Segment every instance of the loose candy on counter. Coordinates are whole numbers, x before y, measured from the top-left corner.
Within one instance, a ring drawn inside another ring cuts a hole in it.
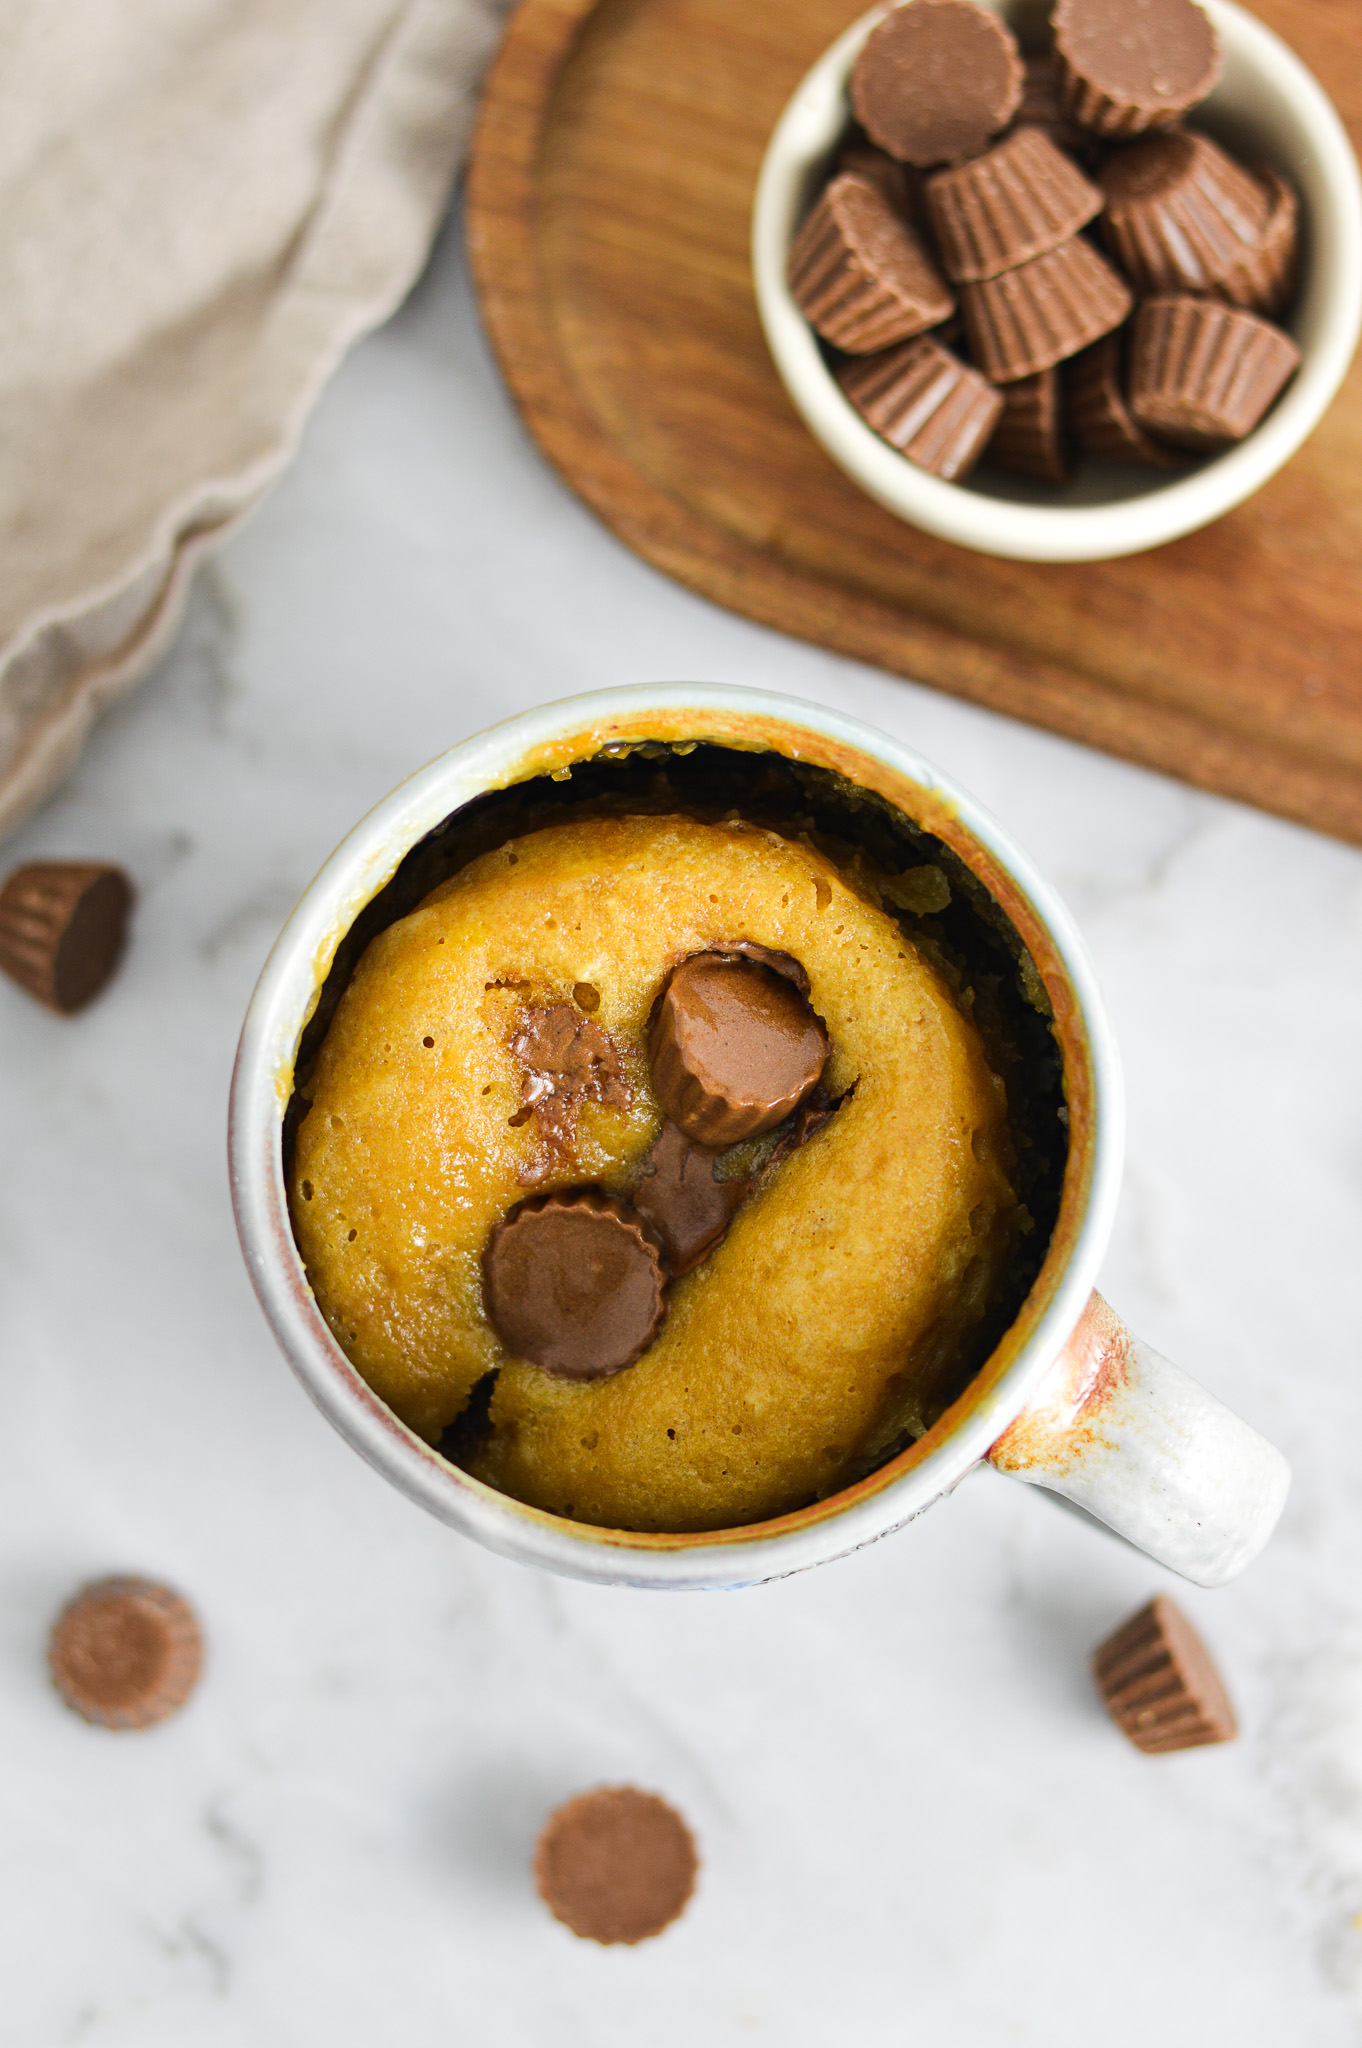
[[[0,969],[50,1008],[68,1015],[83,1008],[101,992],[115,971],[125,946],[134,890],[124,870],[107,862],[34,862],[13,871],[0,891]]]
[[[1237,1721],[1222,1681],[1204,1645],[1185,1615],[1165,1596],[1157,1596],[1100,1645],[1092,1656],[1093,1675],[1103,1704],[1119,1728],[1137,1748],[1152,1755],[1230,1741],[1237,1735]]]
[[[693,1835],[679,1813],[660,1797],[629,1786],[601,1787],[570,1800],[550,1817],[539,1837],[534,1858],[534,1873],[539,1894],[554,1916],[578,1936],[604,1944],[633,1944],[658,1935],[681,1915],[693,1892],[699,1866]]]
[[[170,1717],[186,1703],[200,1676],[204,1651],[200,1628],[189,1602],[169,1587],[133,1577],[112,1577],[84,1586],[63,1609],[53,1628],[49,1646],[49,1667],[54,1685],[68,1706],[88,1721],[114,1730],[144,1729]]]

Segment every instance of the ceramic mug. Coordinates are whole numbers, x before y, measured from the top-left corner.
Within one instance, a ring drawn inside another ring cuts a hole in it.
[[[701,685],[653,685],[604,692],[539,707],[458,745],[408,780],[357,825],[308,889],[273,948],[245,1018],[232,1087],[229,1148],[233,1200],[243,1251],[256,1291],[282,1350],[316,1404],[358,1452],[413,1500],[502,1555],[591,1581],[660,1588],[721,1588],[754,1583],[829,1561],[903,1526],[952,1489],[980,1461],[1069,1498],[1155,1558],[1202,1586],[1218,1585],[1237,1574],[1266,1543],[1284,1504],[1290,1471],[1279,1453],[1187,1376],[1130,1334],[1092,1288],[1112,1227],[1122,1166],[1124,1105],[1115,1047],[1084,947],[1062,903],[998,824],[967,794],[901,742],[824,707],[767,693]],[[643,743],[761,749],[827,770],[877,795],[950,847],[1003,908],[1027,948],[1051,1001],[1069,1116],[1069,1147],[1057,1218],[1043,1265],[1013,1323],[968,1387],[919,1441],[848,1489],[770,1522],[718,1532],[653,1535],[584,1525],[523,1505],[455,1467],[407,1428],[368,1387],[335,1341],[311,1294],[291,1229],[284,1178],[284,1129],[300,1044],[342,940],[412,850],[473,799]]]

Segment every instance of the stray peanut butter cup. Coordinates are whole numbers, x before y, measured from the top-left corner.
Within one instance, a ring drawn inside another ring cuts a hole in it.
[[[874,180],[848,171],[833,179],[805,221],[792,248],[788,270],[790,289],[808,320],[827,341],[848,352],[869,354],[945,321],[954,309],[954,300],[925,245]]]
[[[1260,421],[1300,363],[1300,351],[1286,333],[1256,315],[1213,300],[1179,296],[1164,296],[1144,300],[1137,311],[1131,342],[1129,409],[1137,424],[1175,445],[1199,451],[1221,449],[1243,439]]]
[[[994,276],[1066,241],[1100,211],[1103,192],[1037,127],[1021,127],[981,156],[961,165],[932,173],[926,184],[927,199],[943,265],[952,279],[971,282]]]
[[[1239,272],[1261,244],[1269,217],[1270,197],[1267,187],[1204,135],[1182,129],[1151,135],[1113,154],[1099,176],[1105,198],[1102,237],[1135,289],[1142,294],[1216,291],[1225,279]]]
[[[113,1577],[86,1586],[66,1605],[53,1628],[49,1646],[49,1666],[53,1682],[66,1704],[88,1721],[114,1730],[143,1729],[166,1719],[184,1705],[198,1681],[202,1664],[202,1638],[194,1613],[184,1598],[168,1587],[132,1577]]]
[[[660,1797],[626,1786],[600,1788],[572,1799],[553,1813],[540,1835],[533,1860],[538,1892],[554,1916],[578,1936],[604,1944],[633,1944],[657,1935],[681,1915],[693,1891],[699,1863],[692,1834],[680,1815]]]
[[[1054,367],[1001,387],[1005,407],[988,448],[989,459],[1008,470],[1056,483],[1067,481],[1072,465],[1059,370]]]
[[[961,308],[972,353],[985,375],[997,384],[1031,376],[1071,356],[1123,322],[1133,305],[1128,288],[1102,256],[1081,237],[1075,237],[999,276],[960,286]]]
[[[1058,0],[1051,15],[1056,51],[1064,70],[1067,103],[1082,125],[1105,137],[1129,137],[1173,122],[1208,95],[1220,75],[1221,55],[1216,31],[1205,11],[1192,0]]]
[[[650,1227],[632,1206],[595,1188],[580,1188],[527,1199],[493,1229],[482,1258],[487,1315],[508,1352],[556,1377],[584,1381],[608,1377],[633,1364],[653,1340],[663,1320],[665,1275],[659,1241]]]
[[[1067,366],[1068,415],[1079,445],[1090,453],[1119,464],[1145,464],[1161,467],[1177,466],[1183,458],[1145,432],[1130,415],[1125,396],[1123,370],[1124,332],[1111,333],[1074,358]]]
[[[967,476],[982,454],[1002,412],[1002,399],[986,378],[930,336],[922,336],[889,351],[842,367],[835,375],[846,398],[876,432],[919,466],[949,481]]]
[[[759,1135],[784,1120],[815,1088],[830,1051],[826,1029],[794,981],[752,958],[712,951],[691,956],[671,972],[650,1026],[649,1043],[654,1088],[666,1114],[691,1139],[716,1149]]]
[[[974,154],[1008,124],[1020,100],[1023,75],[1018,45],[997,15],[966,0],[907,0],[885,15],[864,44],[852,73],[851,95],[856,117],[871,139],[895,158],[924,168]]]
[[[115,865],[91,862],[40,862],[14,870],[0,891],[0,968],[51,1009],[70,1015],[92,1001],[108,982],[123,952],[133,894],[127,874]]]
[[[1136,1747],[1151,1755],[1230,1741],[1237,1735],[1236,1718],[1222,1681],[1205,1647],[1184,1614],[1165,1596],[1157,1596],[1097,1648],[1092,1657],[1093,1673],[1101,1699],[1115,1723]]]

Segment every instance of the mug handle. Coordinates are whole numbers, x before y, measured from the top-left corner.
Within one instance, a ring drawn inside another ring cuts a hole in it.
[[[1134,1336],[1095,1291],[1072,1335],[1036,1393],[986,1455],[997,1470],[1065,1496],[1162,1564],[1203,1588],[1221,1585],[1240,1573],[1265,1545],[1279,1519],[1290,1483],[1290,1467],[1277,1450],[1177,1367]]]

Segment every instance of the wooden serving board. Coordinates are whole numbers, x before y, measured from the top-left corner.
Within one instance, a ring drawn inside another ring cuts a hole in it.
[[[751,199],[766,140],[787,98],[815,57],[860,11],[856,0],[522,0],[486,86],[469,179],[469,243],[485,323],[527,427],[575,491],[639,554],[715,601],[793,634],[1362,843],[1362,368],[1357,363],[1321,427],[1294,460],[1251,501],[1208,529],[1151,553],[1105,564],[1046,566],[998,560],[960,550],[894,520],[844,478],[806,432],[782,390],[759,328],[747,258]],[[1362,129],[1362,7],[1357,0],[1258,0],[1258,12],[1292,44],[1331,91],[1355,137]]]

